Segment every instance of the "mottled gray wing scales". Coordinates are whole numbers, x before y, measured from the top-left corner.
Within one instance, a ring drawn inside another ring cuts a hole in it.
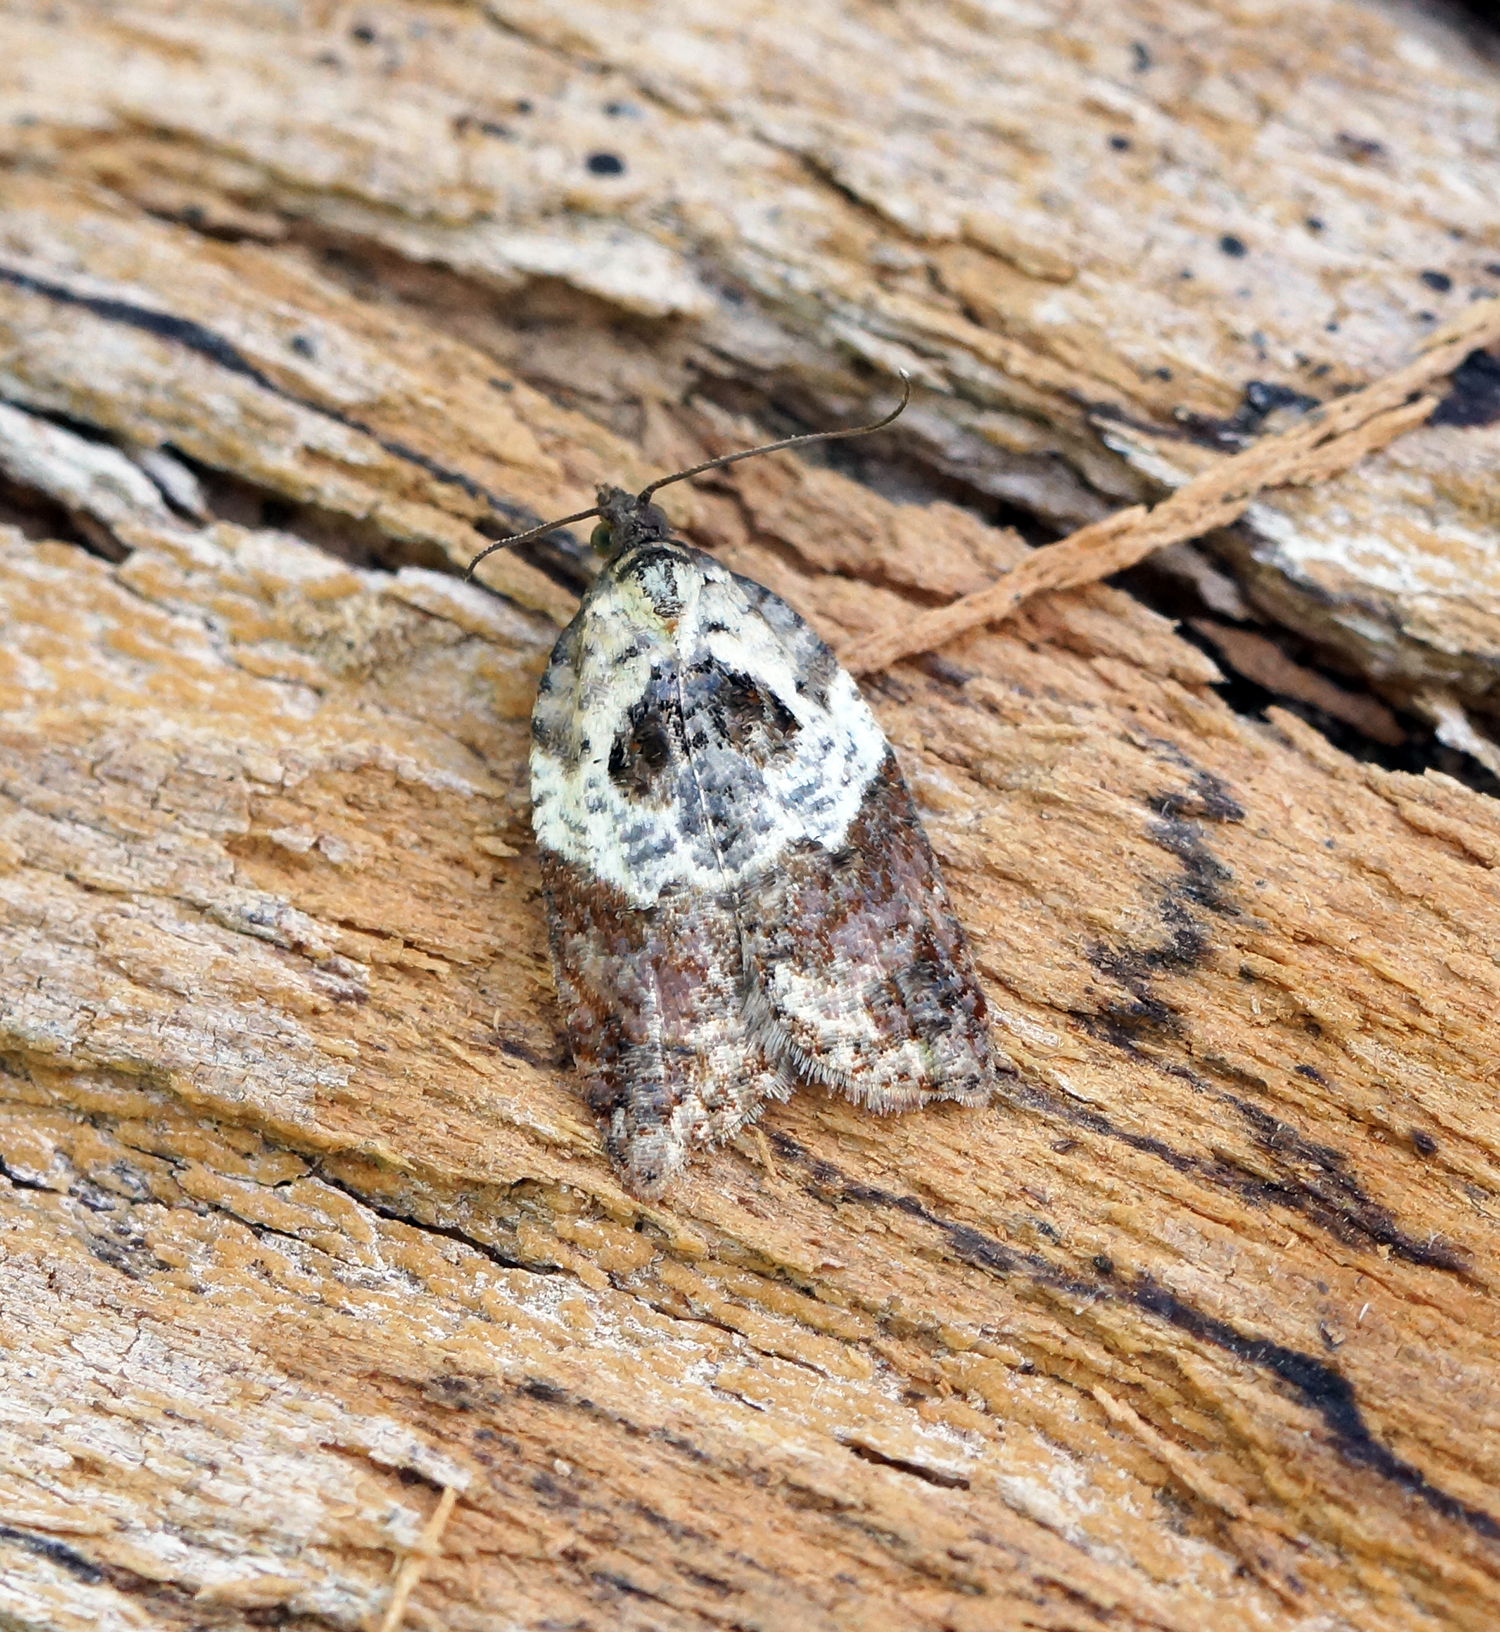
[[[993,1089],[996,1067],[1008,1064],[990,1042],[986,1003],[929,847],[893,757],[888,755],[841,850],[809,846],[789,852],[782,867],[766,875],[742,895],[739,914],[752,983],[751,1028],[766,1054],[805,1080],[821,1082],[876,1111],[906,1110],[934,1098],[982,1105]]]
[[[607,1151],[639,1195],[659,1194],[694,1145],[721,1143],[756,1115],[767,1097],[785,1098],[793,1086],[748,1033],[741,1017],[742,954],[738,924],[731,903],[677,891],[646,912],[546,851],[542,860],[558,998],[590,1108],[603,1124]]]
[[[824,1083],[877,1112],[908,1109],[935,1097],[982,1105],[994,1087],[995,1071],[1011,1065],[990,1039],[987,1008],[968,949],[898,766],[889,748],[841,845],[791,844],[781,863],[742,889],[739,909],[747,966],[748,1019],[765,1052],[802,1080]],[[745,597],[789,650],[817,701],[824,701],[838,666],[832,651],[794,611],[764,586],[737,577]]]
[[[637,1193],[658,1194],[695,1145],[723,1142],[799,1081],[820,1082],[877,1111],[901,1110],[938,1097],[983,1104],[1005,1059],[990,1043],[983,994],[904,782],[872,716],[820,637],[773,593],[680,546],[656,544],[635,559],[611,563],[555,649],[534,713],[533,793],[558,991],[577,1067],[613,1158]]]

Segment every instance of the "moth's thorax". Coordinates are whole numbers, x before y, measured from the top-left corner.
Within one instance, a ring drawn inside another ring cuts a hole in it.
[[[608,569],[619,589],[621,610],[643,630],[657,631],[686,645],[696,638],[702,573],[684,547],[669,541],[662,542],[649,540],[613,558]]]
[[[651,904],[670,888],[735,891],[798,844],[838,845],[887,751],[884,737],[854,685],[819,639],[784,603],[688,546],[653,535],[610,557],[555,649],[533,713],[533,820],[539,844],[641,905]]]

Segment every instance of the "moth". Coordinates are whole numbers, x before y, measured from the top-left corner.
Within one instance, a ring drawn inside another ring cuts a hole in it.
[[[663,477],[637,495],[601,486],[595,507],[492,545],[502,548],[597,515],[591,542],[604,564],[552,651],[532,713],[531,790],[556,986],[573,1055],[610,1156],[633,1193],[657,1197],[696,1148],[722,1144],[801,1083],[820,1084],[875,1112],[903,1111],[938,1099],[983,1106],[1008,1062],[990,1040],[986,1001],[906,783],[876,718],[830,648],[784,600],[677,539],[650,495],[667,484],[776,448],[879,430],[906,407],[910,385],[895,412],[867,427],[784,439]]]

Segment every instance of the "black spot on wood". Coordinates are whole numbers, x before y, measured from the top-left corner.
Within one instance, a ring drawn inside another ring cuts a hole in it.
[[[91,1227],[83,1233],[84,1244],[96,1260],[134,1280],[140,1281],[171,1267],[150,1250],[144,1232],[127,1217],[112,1217],[101,1227]],[[76,1193],[86,1187],[74,1186],[74,1193],[87,1207],[92,1205],[86,1196]]]
[[[710,1575],[688,1566],[677,1560],[673,1565],[674,1570],[685,1579],[710,1591],[720,1598],[726,1598],[738,1595],[740,1590],[724,1579]],[[685,1535],[694,1539],[701,1539],[699,1533],[683,1527],[676,1527]]]
[[[1362,1237],[1412,1263],[1466,1276],[1471,1268],[1464,1254],[1436,1237],[1419,1240],[1403,1231],[1388,1210],[1370,1198],[1349,1168],[1349,1157],[1339,1150],[1308,1138],[1292,1126],[1242,1098],[1225,1094],[1222,1099],[1245,1120],[1261,1149],[1276,1158],[1287,1178],[1272,1187],[1298,1199],[1291,1205],[1338,1237],[1353,1243]]]
[[[1335,146],[1341,157],[1360,165],[1382,165],[1388,158],[1388,152],[1384,144],[1376,139],[1358,136],[1348,132],[1339,132],[1335,138]]]
[[[15,1188],[43,1192],[51,1191],[53,1187],[40,1182],[25,1178],[10,1168],[4,1161],[0,1159],[0,1177]]]
[[[68,1546],[44,1536],[40,1536],[8,1525],[0,1524],[0,1540],[20,1547],[59,1566],[77,1579],[87,1584],[97,1584],[105,1578],[105,1572]]]
[[[1181,1036],[1183,1027],[1175,1011],[1148,988],[1160,974],[1188,970],[1201,964],[1210,952],[1210,935],[1192,909],[1205,909],[1222,916],[1238,916],[1238,909],[1225,895],[1233,875],[1207,848],[1199,822],[1186,819],[1185,811],[1212,822],[1241,822],[1245,813],[1221,779],[1198,767],[1174,745],[1148,737],[1146,744],[1193,773],[1189,788],[1168,790],[1147,801],[1161,818],[1147,824],[1146,837],[1179,860],[1182,872],[1165,884],[1156,906],[1166,934],[1156,945],[1129,948],[1098,942],[1086,950],[1091,965],[1129,992],[1131,1001],[1105,1003],[1097,1012],[1077,1014],[1081,1025],[1132,1054],[1142,1036]]]
[[[1500,1541],[1500,1523],[1488,1512],[1469,1505],[1430,1483],[1423,1474],[1373,1437],[1364,1419],[1351,1384],[1340,1372],[1321,1360],[1265,1339],[1247,1337],[1228,1324],[1194,1308],[1143,1276],[1132,1291],[1131,1302],[1177,1328],[1277,1377],[1320,1416],[1336,1447],[1350,1464],[1366,1467],[1419,1499],[1431,1509],[1492,1541]]]
[[[421,1386],[422,1397],[451,1410],[464,1413],[479,1409],[491,1409],[503,1400],[505,1393],[490,1380],[461,1373],[449,1373],[427,1379]]]
[[[1234,414],[1226,418],[1197,414],[1185,414],[1179,422],[1191,440],[1214,447],[1244,447],[1261,433],[1265,419],[1277,410],[1290,409],[1301,413],[1319,406],[1318,399],[1279,382],[1249,380],[1243,388],[1241,404]]]
[[[1163,903],[1163,915],[1175,927],[1180,920],[1174,908],[1180,902],[1187,901],[1226,916],[1238,916],[1238,909],[1224,897],[1222,890],[1233,880],[1232,872],[1212,855],[1205,844],[1196,823],[1178,820],[1163,820],[1150,823],[1146,831],[1150,841],[1178,858],[1183,868],[1182,876],[1170,886],[1168,901]],[[1173,951],[1170,961],[1180,967],[1184,959]],[[1197,961],[1199,954],[1195,952],[1189,961]]]
[[[1470,1274],[1469,1262],[1460,1250],[1437,1238],[1415,1238],[1364,1191],[1343,1153],[1312,1140],[1240,1096],[1217,1088],[1183,1066],[1163,1065],[1159,1068],[1235,1113],[1246,1123],[1258,1147],[1273,1160],[1280,1176],[1267,1180],[1263,1167],[1246,1168],[1227,1156],[1201,1157],[1175,1149],[1162,1140],[1119,1127],[1101,1112],[1087,1108],[1036,1083],[1025,1083],[1012,1091],[1014,1099],[1055,1121],[1078,1127],[1160,1160],[1175,1171],[1231,1193],[1256,1209],[1275,1207],[1294,1212],[1346,1245],[1387,1247],[1394,1255],[1416,1265],[1459,1275]],[[1086,1028],[1135,1055],[1133,1036],[1122,1041],[1096,1020]]]
[[[520,1269],[532,1274],[549,1275],[561,1273],[559,1266],[530,1263],[505,1253],[500,1247],[465,1232],[455,1226],[443,1225],[390,1205],[363,1192],[321,1166],[315,1166],[311,1171],[317,1180],[340,1192],[380,1217],[422,1232],[450,1240],[486,1257],[497,1266],[508,1269]]]
[[[1430,417],[1429,424],[1471,427],[1488,425],[1500,420],[1500,359],[1485,351],[1475,350],[1467,356],[1451,376],[1449,389]]]
[[[589,1579],[598,1586],[610,1588],[626,1596],[652,1602],[663,1603],[664,1601],[655,1594],[637,1585],[616,1572],[599,1570],[591,1573]]]
[[[973,678],[974,671],[966,669],[936,653],[929,653],[916,660],[916,666],[924,673],[944,686],[959,690]]]
[[[532,1474],[529,1481],[530,1487],[546,1504],[554,1508],[577,1508],[580,1504],[578,1496],[561,1484],[546,1470],[538,1470]]]
[[[860,1459],[873,1464],[890,1468],[942,1488],[970,1489],[970,1480],[961,1474],[933,1468],[884,1453],[860,1443],[846,1443],[844,1448]]]

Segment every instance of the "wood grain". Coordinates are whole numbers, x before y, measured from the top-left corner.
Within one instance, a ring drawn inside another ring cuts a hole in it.
[[[1267,424],[1255,386],[1321,402],[1386,374],[1475,297],[1500,293],[1500,192],[1494,184],[1499,87],[1493,61],[1417,7],[1333,0],[1298,6],[1176,0],[913,5],[487,0],[487,4],[145,5],[131,9],[17,0],[4,25],[12,72],[0,89],[0,154],[221,236],[274,245],[279,267],[304,256],[375,297],[417,302],[557,394],[638,436],[644,405],[675,401],[691,384],[784,404],[817,425],[859,417],[873,380],[910,368],[919,400],[891,448],[924,470],[1067,530],[1160,491],[1159,474],[1108,433],[1135,425],[1187,447],[1233,448]],[[1269,502],[1220,547],[1240,558],[1261,604],[1406,698],[1436,687],[1493,716],[1497,610],[1488,490],[1500,415],[1493,369],[1455,391],[1446,422],[1327,488]],[[108,279],[110,257],[93,244],[77,260]]]
[[[636,482],[757,433],[746,409],[866,410],[886,369],[920,354],[927,392],[872,485],[779,455],[662,495],[687,536],[781,593],[843,647],[987,585],[1026,556],[1021,538],[931,494],[943,469],[1067,525],[1157,494],[1091,424],[1093,380],[1160,432],[1176,406],[1231,416],[1260,328],[1273,355],[1316,339],[1325,278],[1350,311],[1326,385],[1363,383],[1407,356],[1415,316],[1364,294],[1436,254],[1486,254],[1398,174],[1292,135],[1321,121],[1437,162],[1478,65],[1360,7],[1102,9],[1062,23],[1045,7],[734,11],[522,6],[9,11],[0,232],[0,606],[0,1279],[0,1619],[22,1628],[379,1628],[404,1580],[409,1628],[1066,1628],[1488,1630],[1500,1612],[1499,1202],[1500,815],[1493,800],[1439,774],[1402,775],[1347,757],[1289,712],[1242,718],[1214,690],[1219,670],[1164,619],[1113,587],[1061,589],[865,686],[910,780],[1024,1086],[989,1109],[878,1119],[808,1090],[654,1206],[615,1184],[569,1069],[552,993],[524,773],[532,689],[582,566],[563,546],[465,587],[454,567],[494,529],[576,508],[596,479]],[[1245,231],[1244,198],[1313,205],[1352,236],[1333,267],[1281,221],[1295,272],[1245,298],[1180,293],[1184,234]],[[1138,165],[1147,131],[1230,191],[1085,188],[1101,162]],[[1444,483],[1490,432],[1439,426],[1392,445]],[[1004,318],[966,316],[937,266],[1008,291]],[[1018,89],[979,105],[962,76],[976,38]],[[1406,539],[1405,503],[1383,475],[1362,488],[1382,537]],[[1023,202],[1046,176],[1073,175],[1067,210]],[[1486,639],[1477,595],[1455,663]],[[1166,113],[1131,88],[1170,72]]]

